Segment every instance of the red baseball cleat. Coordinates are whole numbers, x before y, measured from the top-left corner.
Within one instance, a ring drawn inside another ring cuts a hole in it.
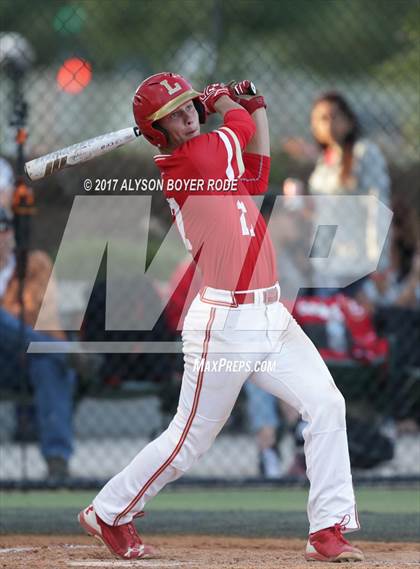
[[[92,505],[81,511],[78,516],[79,522],[88,534],[102,541],[112,554],[123,559],[130,559],[149,558],[154,556],[156,552],[153,547],[143,544],[139,535],[133,523],[128,523],[117,526],[111,526],[102,521],[96,513]]]
[[[351,544],[343,537],[342,533],[345,528],[342,524],[336,524],[333,526],[316,532],[309,535],[309,537],[306,548],[305,557],[307,561],[338,562],[355,562],[364,560],[364,555],[361,550]]]

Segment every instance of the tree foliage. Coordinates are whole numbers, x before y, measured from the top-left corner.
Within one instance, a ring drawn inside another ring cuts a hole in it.
[[[0,5],[1,29],[23,33],[36,49],[38,64],[50,64],[70,55],[77,55],[93,61],[96,69],[137,68],[152,70],[163,67],[190,37],[208,42],[217,53],[219,62],[240,60],[247,51],[257,45],[271,58],[275,56],[282,65],[301,66],[316,72],[339,74],[358,74],[391,61],[396,61],[409,51],[413,60],[418,49],[412,37],[418,20],[419,0],[303,0],[175,0],[77,0],[65,2],[54,0],[39,0],[33,3],[26,0],[1,0]],[[77,26],[73,25],[76,17],[80,19]],[[60,26],[59,16],[60,12],[63,19]]]

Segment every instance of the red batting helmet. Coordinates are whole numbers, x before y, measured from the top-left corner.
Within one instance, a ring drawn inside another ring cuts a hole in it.
[[[181,105],[188,101],[192,100],[199,115],[200,124],[205,122],[205,110],[203,105],[198,98],[200,93],[194,90],[191,85],[185,78],[180,75],[166,72],[153,75],[142,82],[137,89],[133,99],[133,110],[135,121],[141,132],[154,146],[165,147],[168,143],[167,134],[163,128],[156,124],[157,121],[168,115]]]

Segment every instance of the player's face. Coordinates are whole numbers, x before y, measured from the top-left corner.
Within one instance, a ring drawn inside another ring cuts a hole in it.
[[[342,144],[352,127],[351,121],[342,113],[335,103],[325,101],[321,101],[315,105],[312,111],[311,120],[311,125],[313,134],[316,140],[321,144],[329,146]]]
[[[189,101],[179,107],[173,112],[159,121],[159,124],[165,129],[168,134],[170,143],[169,145],[169,149],[174,149],[183,143],[200,134],[200,126],[198,114],[194,105],[193,101]]]

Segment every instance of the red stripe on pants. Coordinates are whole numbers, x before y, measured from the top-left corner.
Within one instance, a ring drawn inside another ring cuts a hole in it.
[[[192,408],[188,419],[179,441],[178,442],[173,452],[160,468],[156,471],[124,510],[116,518],[113,524],[115,527],[118,523],[139,501],[151,485],[173,461],[181,449],[191,427],[192,423],[197,411],[203,380],[206,359],[211,329],[214,320],[216,309],[211,307],[209,320],[207,324],[206,329],[200,365],[200,370],[198,375]]]

